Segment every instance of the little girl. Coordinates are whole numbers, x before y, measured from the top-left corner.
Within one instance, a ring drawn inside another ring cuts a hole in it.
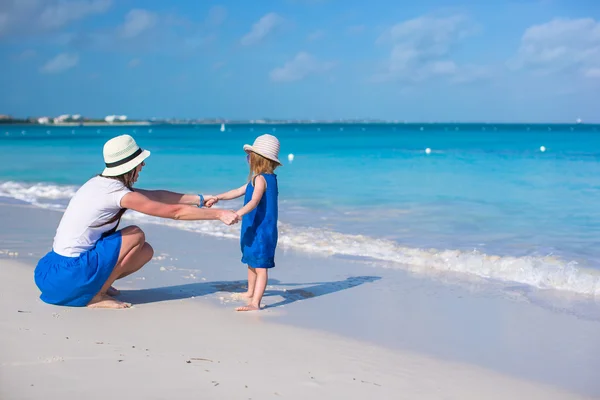
[[[250,311],[259,310],[268,279],[268,269],[275,266],[274,259],[278,236],[277,226],[278,214],[278,195],[277,176],[273,173],[277,167],[282,165],[278,158],[280,144],[277,138],[271,135],[266,134],[258,137],[252,146],[245,144],[243,148],[246,153],[250,168],[249,182],[241,187],[210,198],[205,204],[209,208],[220,200],[231,200],[245,195],[243,207],[237,211],[238,217],[242,219],[241,236],[240,240],[242,255],[242,262],[248,265],[248,290],[245,296],[249,301],[247,306],[237,308],[236,311]]]

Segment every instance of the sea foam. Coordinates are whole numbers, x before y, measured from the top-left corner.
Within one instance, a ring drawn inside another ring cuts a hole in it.
[[[529,285],[538,288],[566,291],[589,296],[600,296],[600,272],[593,269],[580,267],[575,261],[567,261],[554,257],[525,256],[521,257],[489,255],[476,251],[465,251],[446,249],[427,249],[407,247],[391,240],[375,238],[369,236],[345,234],[321,228],[301,227],[279,222],[279,246],[315,254],[348,256],[369,259],[381,266],[396,268],[433,276],[445,273],[463,274],[498,281]],[[0,182],[0,196],[8,197],[27,202],[38,207],[63,209],[76,190],[76,186],[69,186],[46,184],[29,184],[17,182]],[[227,226],[217,221],[179,221],[156,218],[134,212],[127,212],[123,218],[132,222],[157,224],[206,235],[234,239],[239,239],[240,225]]]

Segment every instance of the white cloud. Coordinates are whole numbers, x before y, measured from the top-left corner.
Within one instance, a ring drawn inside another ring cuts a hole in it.
[[[591,68],[584,71],[584,76],[588,77],[589,78],[600,78],[600,68]]]
[[[90,16],[106,12],[112,6],[112,0],[2,0],[0,3],[0,36],[11,34],[30,34],[53,30],[60,28],[67,25],[72,22],[83,19]]]
[[[128,63],[128,67],[130,68],[134,68],[140,65],[141,64],[141,60],[138,58],[132,58]]]
[[[284,20],[282,17],[277,14],[272,12],[264,16],[258,21],[253,25],[251,31],[241,38],[241,45],[250,45],[257,44],[270,34],[274,32],[277,28],[283,24]]]
[[[222,6],[213,6],[209,11],[208,15],[206,19],[206,25],[213,28],[217,27],[223,24],[227,17],[227,9]]]
[[[316,30],[309,34],[307,38],[310,41],[315,41],[320,39],[324,37],[325,36],[325,32],[322,30]]]
[[[125,38],[133,38],[152,28],[156,25],[158,18],[156,14],[147,10],[141,9],[132,9],[126,15],[124,24],[120,27],[121,36]]]
[[[49,4],[43,10],[39,18],[40,23],[49,29],[61,27],[72,21],[78,20],[94,14],[98,14],[106,12],[112,4],[112,0],[81,0],[77,1],[60,1],[54,4]]]
[[[0,35],[1,35],[9,29],[9,24],[10,18],[8,14],[9,13],[0,13]]]
[[[355,26],[351,26],[347,29],[347,33],[351,35],[357,35],[362,33],[365,31],[366,27],[365,25],[353,25]]]
[[[74,67],[78,64],[79,60],[78,55],[74,54],[65,53],[61,53],[47,62],[40,70],[43,73],[49,73],[47,74],[57,73],[65,71]]]
[[[183,43],[186,49],[190,50],[194,50],[208,46],[213,43],[217,40],[217,34],[209,34],[207,35],[191,36],[183,39]]]
[[[334,62],[326,62],[320,61],[313,56],[305,52],[300,52],[291,60],[285,63],[283,67],[273,69],[270,73],[271,80],[277,82],[289,82],[303,79],[311,74],[324,72],[329,70],[334,67]]]
[[[445,17],[435,17],[425,16],[402,22],[395,25],[389,29],[377,40],[377,45],[391,45],[390,55],[384,66],[383,70],[373,77],[373,81],[406,80],[416,82],[421,81],[434,77],[445,77],[455,83],[464,82],[483,77],[483,67],[471,66],[467,67],[458,65],[451,59],[451,50],[457,43],[475,32],[475,26],[466,18],[459,15]]]
[[[555,19],[546,23],[532,26],[526,30],[521,39],[521,44],[516,56],[508,62],[508,66],[514,69],[531,69],[538,73],[548,74],[563,71],[580,73],[587,77],[594,77],[594,70],[600,68],[600,23],[590,18],[581,19]]]
[[[32,49],[28,49],[21,52],[12,56],[13,60],[22,61],[28,60],[33,58],[37,56],[37,52],[36,51]]]

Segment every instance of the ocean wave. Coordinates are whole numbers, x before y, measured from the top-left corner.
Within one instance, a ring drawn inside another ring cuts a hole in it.
[[[445,273],[465,274],[491,280],[529,285],[538,288],[566,291],[589,296],[600,296],[600,271],[579,267],[575,261],[568,262],[552,256],[542,257],[534,256],[520,257],[488,255],[477,251],[443,250],[414,248],[403,246],[391,240],[381,239],[360,235],[344,234],[321,228],[305,228],[279,222],[279,245],[284,248],[289,248],[322,255],[337,255],[371,259],[380,265],[430,275],[437,275]],[[64,208],[65,203],[76,192],[76,187],[46,184],[26,184],[15,182],[0,183],[0,196],[6,196],[25,201],[40,207]],[[179,221],[156,218],[134,212],[128,212],[123,218],[132,222],[157,224],[197,233],[224,238],[239,239],[240,225],[227,226],[215,221]],[[59,200],[63,205],[46,202],[49,200]]]
[[[0,196],[12,198],[45,208],[64,208],[69,199],[73,196],[78,188],[77,186],[61,185],[42,183],[29,184],[20,182],[8,181],[6,182],[0,182]]]

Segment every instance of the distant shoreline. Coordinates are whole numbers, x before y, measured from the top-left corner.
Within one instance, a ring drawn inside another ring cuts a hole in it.
[[[28,126],[51,127],[66,127],[89,126],[148,126],[153,124],[146,121],[141,121],[121,122],[117,123],[97,122],[75,122],[53,123],[44,124],[28,122],[0,122],[0,126]]]
[[[216,126],[223,125],[255,125],[259,126],[264,125],[386,125],[409,126],[437,126],[441,125],[450,126],[545,126],[551,125],[556,126],[593,126],[600,125],[600,122],[528,122],[426,122],[364,121],[268,121],[264,122],[248,121],[229,121],[225,122],[209,121],[192,121],[180,122],[158,121],[134,121],[110,123],[102,121],[53,123],[43,124],[33,122],[21,121],[0,121],[0,126],[26,126],[51,127],[66,127],[89,126],[105,127],[120,126],[158,126],[162,125],[177,126],[212,125]]]

